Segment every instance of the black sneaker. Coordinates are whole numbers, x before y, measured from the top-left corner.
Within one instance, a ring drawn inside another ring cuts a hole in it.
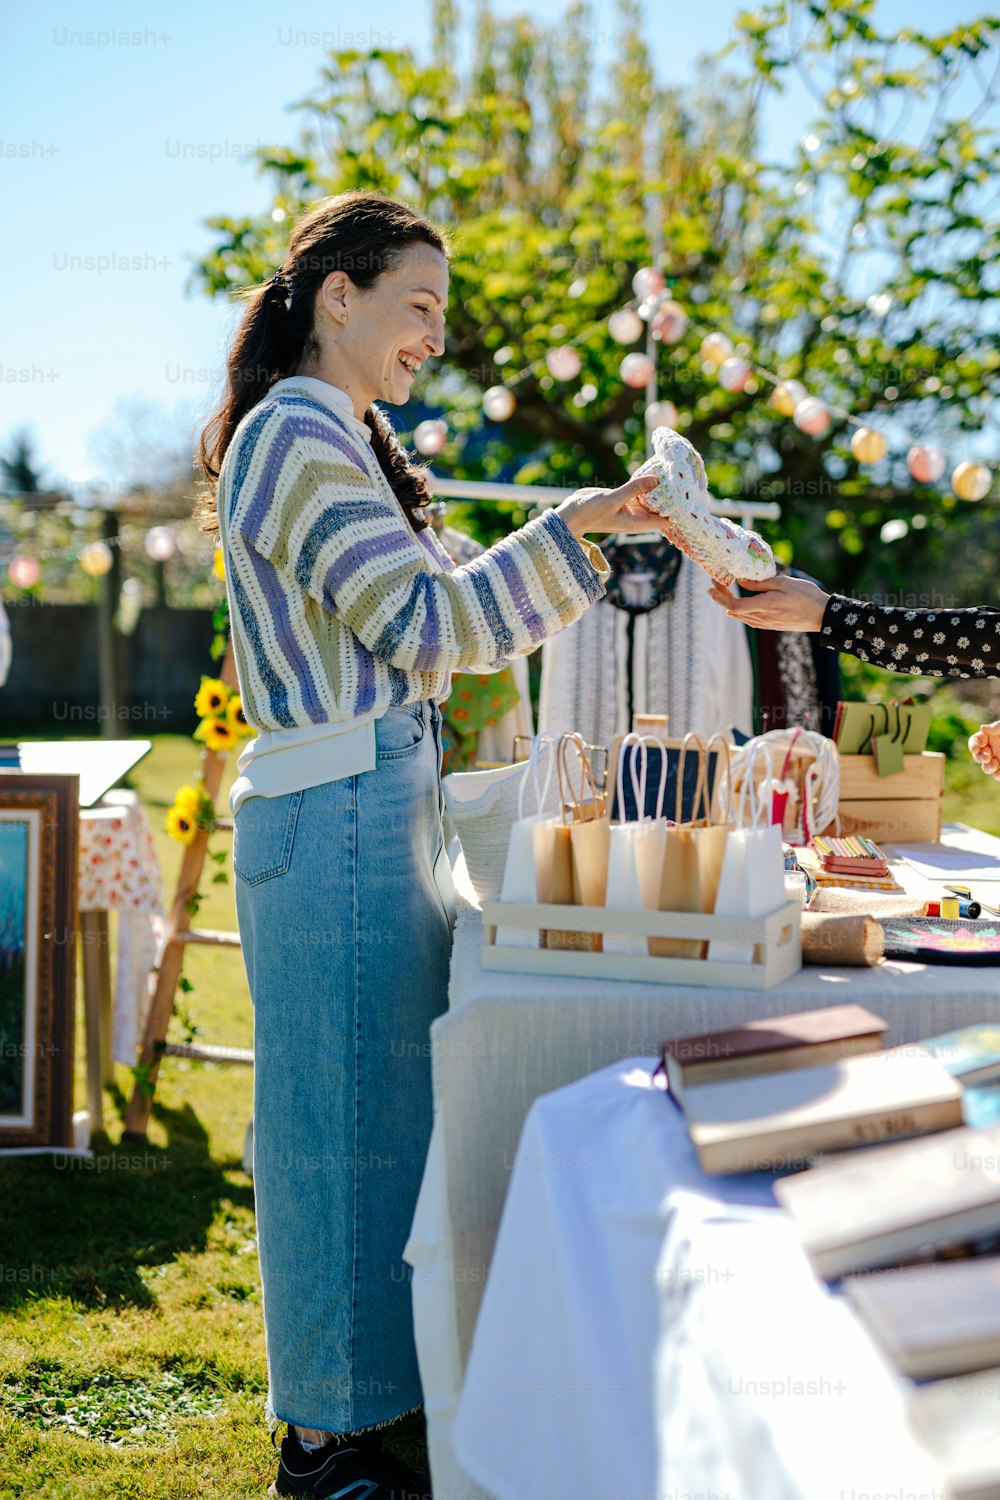
[[[392,1455],[382,1450],[381,1443],[374,1434],[342,1442],[332,1439],[320,1449],[305,1451],[290,1425],[281,1445],[277,1478],[268,1491],[268,1495],[313,1497],[317,1500],[431,1500],[430,1483],[425,1477],[408,1468]]]

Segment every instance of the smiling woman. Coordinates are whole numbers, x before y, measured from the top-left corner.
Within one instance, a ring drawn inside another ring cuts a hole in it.
[[[429,1495],[427,1480],[398,1471],[380,1446],[381,1428],[421,1402],[407,1269],[402,1261],[429,1143],[432,1113],[428,1029],[446,1007],[454,900],[441,823],[441,711],[455,671],[493,672],[577,619],[604,591],[610,567],[585,532],[659,530],[663,521],[641,502],[657,478],[634,478],[617,490],[583,489],[462,567],[454,565],[425,521],[426,477],[410,462],[377,403],[404,404],[423,361],[443,352],[449,251],[442,233],[406,206],[372,194],[350,193],[319,203],[294,226],[286,262],[270,281],[252,291],[229,358],[227,394],[202,437],[201,462],[214,487],[209,521],[219,526],[242,704],[257,735],[241,756],[232,796],[237,913],[254,1012],[254,1173],[267,1354],[269,1421],[287,1423],[275,1489],[280,1494]]]

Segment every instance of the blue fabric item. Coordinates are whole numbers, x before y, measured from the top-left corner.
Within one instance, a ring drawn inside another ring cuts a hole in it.
[[[254,1175],[268,1370],[267,1418],[341,1434],[380,1424],[418,1406],[422,1399],[413,1335],[409,1270],[403,1260],[432,1128],[429,1026],[446,1008],[455,896],[441,826],[441,714],[435,702],[389,709],[375,725],[377,760],[375,770],[274,798],[251,796],[236,812],[233,856],[238,919],[254,1012]]]

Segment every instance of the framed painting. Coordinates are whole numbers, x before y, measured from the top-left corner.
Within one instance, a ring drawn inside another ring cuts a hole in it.
[[[18,1146],[71,1147],[74,1050],[74,1009],[77,916],[76,907],[79,812],[79,777],[0,772],[0,1149]]]

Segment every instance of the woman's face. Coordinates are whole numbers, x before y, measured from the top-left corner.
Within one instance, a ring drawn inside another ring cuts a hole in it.
[[[448,294],[448,263],[443,254],[421,241],[403,248],[395,267],[382,273],[369,289],[358,288],[343,271],[331,273],[320,292],[320,306],[327,315],[322,341],[325,375],[348,392],[354,402],[356,413],[361,416],[373,399],[396,405],[407,403],[416,372],[427,358],[444,352],[444,323]]]

